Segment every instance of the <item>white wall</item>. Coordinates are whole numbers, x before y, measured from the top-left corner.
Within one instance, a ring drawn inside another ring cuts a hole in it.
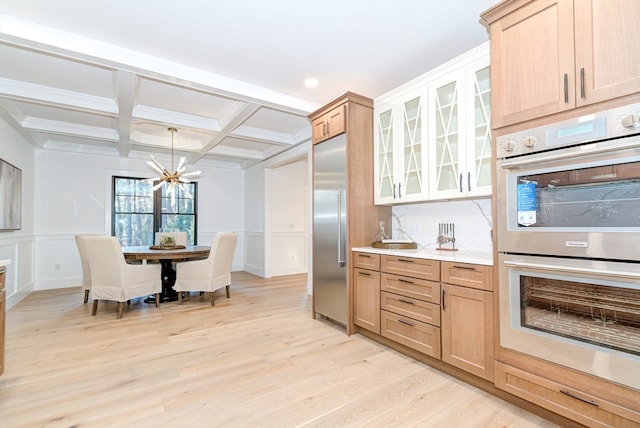
[[[146,159],[135,159],[41,150],[37,150],[35,156],[35,223],[36,245],[35,289],[48,289],[75,286],[81,284],[81,266],[74,238],[74,234],[85,233],[111,234],[111,184],[113,175],[144,177],[153,175],[145,163]],[[244,270],[244,174],[241,170],[209,167],[199,164],[198,168],[204,172],[198,182],[198,244],[210,245],[216,233],[222,231],[234,231],[239,233],[238,245],[234,254],[233,270]]]
[[[308,264],[307,255],[307,218],[308,206],[307,195],[309,191],[307,180],[307,158],[269,170],[270,172],[269,210],[271,271],[272,276],[306,273]]]
[[[309,183],[309,172],[311,168],[311,142],[308,141],[247,170],[245,177],[245,199],[247,247],[245,262],[246,270],[260,276],[267,277],[298,273],[309,272],[311,229],[309,219],[310,208],[312,199]]]
[[[261,167],[255,167],[246,171],[245,176],[245,233],[246,239],[245,262],[245,270],[258,276],[265,277],[265,243],[264,238],[265,216],[265,170]]]
[[[35,286],[34,274],[35,252],[34,217],[34,148],[20,136],[4,119],[0,118],[0,157],[22,170],[22,202],[21,229],[16,231],[0,231],[0,259],[11,259],[11,264],[7,267],[6,284],[7,308],[12,307],[33,290]]]
[[[455,223],[456,248],[469,251],[492,252],[492,220],[491,199],[478,199],[476,200],[469,200],[438,202],[431,202],[419,204],[397,205],[392,208],[393,220],[393,239],[409,238],[417,242],[420,248],[437,248],[438,223]]]

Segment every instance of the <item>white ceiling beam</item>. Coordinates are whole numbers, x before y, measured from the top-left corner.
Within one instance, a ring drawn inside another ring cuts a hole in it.
[[[36,148],[43,148],[46,141],[39,133],[29,132],[21,125],[24,120],[22,112],[9,100],[4,100],[0,105],[0,116],[26,141]]]
[[[132,120],[133,109],[137,98],[138,78],[134,73],[119,70],[114,73],[114,80],[115,92],[119,109],[118,122],[118,127],[119,139],[118,150],[121,156],[128,156],[131,149],[130,140]]]
[[[4,78],[0,78],[0,95],[5,98],[9,98],[44,105],[52,105],[77,110],[106,114],[110,116],[114,116],[118,114],[118,108],[114,101],[108,98],[94,96],[87,94],[83,94],[45,86],[17,81]]]
[[[180,128],[189,128],[195,130],[203,130],[209,132],[216,132],[220,131],[220,125],[218,120],[195,115],[188,114],[142,105],[138,105],[134,107],[132,115],[134,120],[138,120],[155,123],[160,123],[166,126],[170,125]]]
[[[219,132],[211,138],[209,140],[197,153],[191,155],[187,160],[191,163],[195,163],[203,157],[221,142],[225,137],[232,135],[233,131],[262,107],[258,104],[250,103],[235,103],[225,116],[225,119]]]

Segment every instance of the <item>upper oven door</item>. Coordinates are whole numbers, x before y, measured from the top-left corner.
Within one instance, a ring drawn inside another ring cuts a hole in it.
[[[598,142],[497,161],[498,251],[505,252],[640,261],[640,135],[636,134],[625,138]]]

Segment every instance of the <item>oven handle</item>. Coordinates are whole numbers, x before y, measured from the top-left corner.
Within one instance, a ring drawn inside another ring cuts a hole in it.
[[[544,162],[574,158],[577,156],[584,156],[609,152],[614,150],[635,148],[640,146],[640,140],[634,141],[623,140],[615,143],[610,142],[605,145],[597,144],[597,143],[590,146],[583,146],[584,148],[569,151],[562,153],[554,153],[543,156],[539,156],[531,155],[507,161],[503,161],[501,165],[503,169],[509,169]]]
[[[561,272],[595,274],[610,277],[626,278],[631,279],[640,280],[640,273],[616,271],[601,269],[581,268],[577,268],[540,263],[533,263],[529,262],[504,260],[504,265],[510,267],[523,268],[541,269]]]

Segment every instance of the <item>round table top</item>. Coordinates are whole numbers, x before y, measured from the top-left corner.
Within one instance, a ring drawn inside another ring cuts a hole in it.
[[[182,260],[198,258],[205,258],[209,255],[211,247],[207,246],[196,246],[190,245],[185,248],[177,249],[152,249],[148,246],[131,246],[122,248],[125,259],[144,260]]]

